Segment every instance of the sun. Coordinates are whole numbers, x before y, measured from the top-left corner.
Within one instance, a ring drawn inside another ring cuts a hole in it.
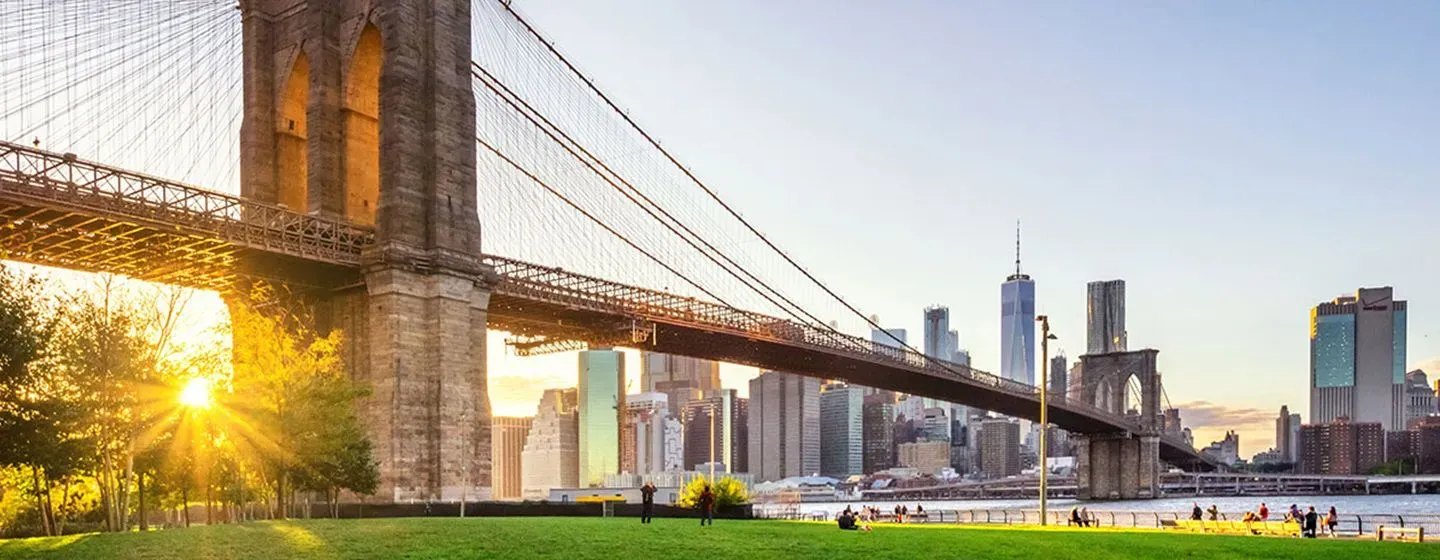
[[[191,408],[204,409],[210,407],[212,401],[211,396],[211,384],[209,379],[204,377],[191,378],[179,395],[179,401],[181,405]]]

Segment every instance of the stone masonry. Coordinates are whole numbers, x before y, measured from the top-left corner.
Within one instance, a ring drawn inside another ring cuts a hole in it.
[[[1115,414],[1124,414],[1125,395],[1132,377],[1138,380],[1141,388],[1139,415],[1140,432],[1136,434],[1072,434],[1071,440],[1076,451],[1077,498],[1082,499],[1141,499],[1158,497],[1160,489],[1160,434],[1164,426],[1161,408],[1161,380],[1156,368],[1158,351],[1153,349],[1135,351],[1085,355],[1080,358],[1084,374],[1079,398]]]
[[[470,86],[470,2],[446,0],[241,0],[244,38],[245,113],[242,125],[242,195],[256,200],[290,204],[294,210],[375,225],[376,243],[365,251],[362,284],[311,298],[322,329],[344,329],[351,374],[374,390],[363,411],[380,465],[381,487],[375,499],[390,501],[479,499],[490,484],[490,410],[486,386],[485,348],[490,275],[481,261],[474,144],[475,105]],[[377,99],[374,91],[360,91],[378,64],[378,108],[357,108],[355,99]],[[305,87],[287,87],[299,75],[309,80]],[[369,200],[378,176],[378,199],[371,210]],[[368,44],[368,54],[357,54],[361,43]],[[373,46],[378,31],[378,58]]]

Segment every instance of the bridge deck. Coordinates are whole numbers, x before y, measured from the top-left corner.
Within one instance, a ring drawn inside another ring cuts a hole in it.
[[[320,217],[297,214],[286,209],[18,145],[0,142],[0,258],[91,272],[110,272],[141,279],[220,291],[236,289],[238,280],[256,278],[324,289],[357,281],[362,252],[374,240],[372,230]],[[485,260],[497,273],[489,308],[492,327],[523,335],[615,344],[638,342],[629,338],[643,332],[657,351],[832,378],[970,405],[1018,417],[1038,419],[1038,391],[1035,387],[817,326],[807,325],[678,295],[621,284],[545,266],[488,255]],[[1124,418],[1083,403],[1052,399],[1050,420],[1065,429],[1083,433],[1136,433],[1139,427]],[[1161,438],[1161,455],[1169,463],[1195,468],[1214,466],[1175,437]],[[285,271],[283,279],[269,276],[264,271]]]

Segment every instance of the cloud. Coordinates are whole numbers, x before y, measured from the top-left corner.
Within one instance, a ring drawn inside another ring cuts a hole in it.
[[[1426,360],[1422,360],[1417,364],[1412,366],[1411,369],[1420,369],[1425,371],[1427,375],[1432,381],[1436,379],[1437,376],[1440,376],[1440,357],[1433,357]]]
[[[1176,405],[1181,411],[1182,424],[1192,429],[1196,447],[1205,447],[1209,442],[1221,440],[1227,431],[1236,431],[1240,437],[1241,456],[1248,459],[1254,453],[1268,449],[1274,445],[1274,422],[1278,415],[1278,410],[1264,410],[1253,408],[1230,407],[1206,401],[1193,401]]]
[[[1278,416],[1278,410],[1263,410],[1252,408],[1236,408],[1204,401],[1193,401],[1177,405],[1181,412],[1182,423],[1194,429],[1203,428],[1226,428],[1230,429],[1251,428],[1266,425],[1273,427],[1273,423]]]

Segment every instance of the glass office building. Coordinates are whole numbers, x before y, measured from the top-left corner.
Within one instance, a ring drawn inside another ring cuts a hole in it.
[[[621,434],[622,418],[625,407],[624,354],[614,350],[588,350],[579,353],[578,413],[579,435],[579,482],[582,487],[602,486],[606,475],[619,472],[621,461]]]
[[[1342,416],[1359,423],[1379,422],[1386,431],[1404,429],[1404,381],[1406,354],[1406,301],[1394,301],[1392,287],[1360,289],[1354,296],[1345,296],[1316,305],[1311,311],[1311,391],[1310,424],[1331,423]]]

